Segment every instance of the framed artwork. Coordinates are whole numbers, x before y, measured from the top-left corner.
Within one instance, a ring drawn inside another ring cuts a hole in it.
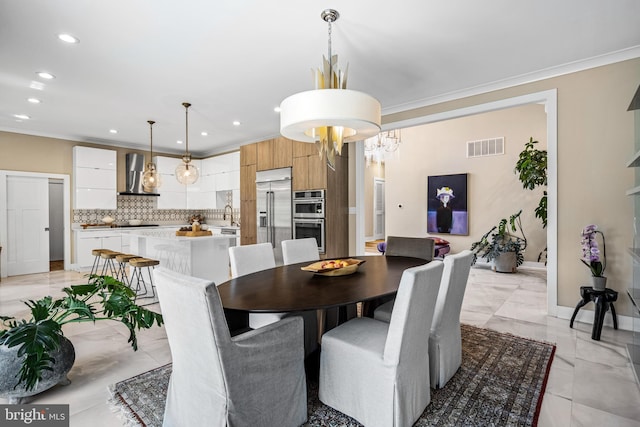
[[[427,231],[430,233],[436,233],[460,235],[468,235],[468,208],[467,179],[468,173],[448,175],[429,176],[427,186],[428,197],[427,218]]]

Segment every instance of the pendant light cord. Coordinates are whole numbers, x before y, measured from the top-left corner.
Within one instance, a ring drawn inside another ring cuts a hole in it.
[[[148,121],[148,122],[150,126],[150,162],[153,162],[153,124],[155,124],[155,121],[151,120]]]
[[[187,155],[189,154],[188,145],[188,110],[191,105],[191,104],[186,102],[182,104],[185,108],[185,127],[186,131],[185,140],[185,154]]]
[[[333,19],[329,17],[328,19],[327,17],[328,29],[328,49],[329,69],[330,79],[332,80],[333,67],[332,56],[332,43],[331,39],[332,31],[332,25]],[[332,83],[331,86],[333,86]]]

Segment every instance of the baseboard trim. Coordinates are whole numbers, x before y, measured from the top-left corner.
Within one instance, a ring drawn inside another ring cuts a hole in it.
[[[581,308],[577,314],[575,320],[577,322],[583,323],[591,325],[593,324],[595,312],[592,310]],[[632,331],[633,329],[633,318],[629,316],[617,314],[618,329]],[[576,307],[556,306],[556,316],[557,318],[570,320]],[[609,311],[605,316],[604,325],[605,326],[613,327],[612,317]]]

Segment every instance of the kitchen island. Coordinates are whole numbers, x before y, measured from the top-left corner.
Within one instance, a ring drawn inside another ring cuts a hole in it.
[[[236,235],[219,235],[194,237],[176,236],[174,230],[141,230],[130,232],[130,252],[147,258],[151,258],[160,261],[160,266],[187,275],[213,281],[217,285],[226,281],[230,278],[229,267],[229,254],[228,247],[236,245]]]

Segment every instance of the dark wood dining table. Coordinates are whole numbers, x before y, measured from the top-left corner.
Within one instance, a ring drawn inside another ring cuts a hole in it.
[[[402,274],[405,269],[424,264],[426,260],[410,257],[374,255],[351,257],[365,261],[354,274],[339,276],[324,276],[300,269],[310,264],[309,262],[281,266],[234,278],[219,285],[218,288],[223,306],[226,310],[257,313],[303,311],[308,310],[322,310],[375,300],[381,297],[392,295],[397,291]]]

